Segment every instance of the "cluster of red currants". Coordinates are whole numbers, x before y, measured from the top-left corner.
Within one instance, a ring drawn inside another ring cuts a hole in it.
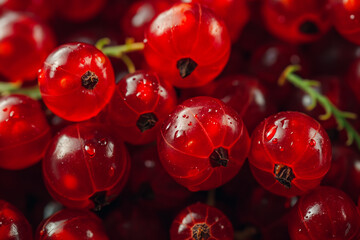
[[[288,239],[296,240],[327,239],[360,240],[360,205],[360,150],[345,145],[345,134],[335,128],[345,129],[349,137],[348,144],[355,140],[360,148],[359,122],[351,112],[341,112],[339,108],[360,113],[360,2],[353,0],[140,0],[0,0],[0,188],[0,239],[40,240],[119,239],[223,240]],[[318,81],[298,81],[299,77],[289,76],[288,65],[301,66],[299,74],[305,77],[315,77]],[[277,86],[278,78],[294,80],[281,86]],[[126,37],[131,37],[122,45],[116,45]],[[135,71],[135,65],[143,69]],[[310,89],[304,93],[298,89]]]

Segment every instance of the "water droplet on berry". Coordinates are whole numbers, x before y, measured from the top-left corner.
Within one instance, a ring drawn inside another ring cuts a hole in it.
[[[85,151],[88,153],[91,158],[95,156],[95,152],[96,152],[95,148],[90,144],[86,144],[84,147]]]
[[[186,118],[186,115],[185,114],[181,117]]]
[[[109,175],[110,177],[114,176],[115,170],[113,166],[111,166],[109,170]]]
[[[284,147],[280,146],[279,149],[282,153],[284,151]]]
[[[275,135],[277,130],[277,126],[275,125],[271,127],[266,131],[266,133],[265,137],[267,141],[270,141]],[[274,143],[275,138],[273,141]]]
[[[8,109],[9,108],[4,108],[3,110],[5,113]]]
[[[313,139],[311,139],[309,143],[310,146],[313,147],[316,145],[316,141]]]
[[[103,146],[107,145],[107,141],[106,138],[103,138],[99,140],[98,143],[102,146]]]
[[[278,141],[277,137],[276,139],[275,137],[272,141],[273,143],[277,143]]]
[[[9,115],[11,117],[13,117],[15,113],[13,112],[15,111],[11,111]]]
[[[189,121],[188,126],[192,126],[192,122],[190,122]]]
[[[41,236],[44,235],[44,230],[41,230],[40,233]]]

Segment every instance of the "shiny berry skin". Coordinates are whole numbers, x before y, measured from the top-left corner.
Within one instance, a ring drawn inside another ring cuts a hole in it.
[[[330,29],[331,23],[329,13],[326,7],[327,0],[304,0],[300,1],[294,0],[264,0],[262,8],[262,14],[264,18],[264,22],[267,28],[274,36],[291,43],[298,43],[313,42],[322,36]]]
[[[67,20],[74,22],[81,22],[89,20],[97,15],[102,9],[107,1],[105,0],[53,0],[53,3],[59,15]]]
[[[243,28],[247,22],[249,18],[250,13],[249,9],[247,5],[247,0],[225,0],[227,1],[221,0],[182,0],[182,2],[193,2],[193,3],[197,2],[211,9],[215,14],[223,19],[226,25],[232,41],[235,42],[239,37],[241,33]]]
[[[185,239],[190,240],[234,240],[234,231],[231,223],[227,217],[218,209],[207,205],[202,203],[197,203],[187,207],[180,212],[176,217],[173,222],[171,226],[170,233],[170,240],[183,240]]]
[[[330,168],[331,162],[331,146],[329,138],[321,125],[314,119],[304,114],[297,112],[281,112],[264,120],[253,132],[251,142],[251,147],[249,155],[249,162],[253,175],[262,187],[276,194],[289,197],[303,194],[319,185],[321,180]]]
[[[14,81],[22,81],[33,80],[36,78],[38,70],[42,65],[43,61],[55,46],[55,39],[52,32],[46,25],[32,17],[23,13],[13,12],[9,11],[1,14],[0,19],[1,32],[0,37],[0,73],[9,80]]]
[[[319,240],[338,239],[344,240],[357,239],[355,237],[360,229],[360,217],[354,202],[344,193],[336,188],[326,187],[319,187],[300,198],[297,204],[293,209],[290,217],[291,221],[288,222],[288,228],[292,240],[307,240],[315,239]]]
[[[5,169],[16,170],[25,168],[38,162],[43,156],[47,145],[51,138],[51,132],[44,113],[41,108],[40,104],[36,101],[24,95],[12,95],[0,98],[0,167]]]
[[[78,240],[82,239],[91,240],[108,240],[104,227],[100,218],[99,218],[93,213],[88,211],[71,209],[65,209],[56,213],[47,219],[39,226],[34,240]]]
[[[360,31],[358,27],[360,23],[360,2],[355,0],[348,1],[342,0],[329,0],[330,5],[331,9],[331,14],[334,26],[339,33],[348,40],[357,44],[360,44]]]
[[[16,11],[29,12],[31,13],[38,18],[45,20],[49,19],[53,14],[54,10],[54,9],[51,3],[53,1],[45,0],[5,0],[0,3],[0,10],[11,10]]]
[[[188,100],[177,106],[175,110],[164,122],[158,140],[158,149],[161,162],[167,172],[180,184],[186,187],[191,191],[197,191],[213,189],[222,185],[234,177],[239,171],[248,153],[250,141],[247,131],[239,115],[232,109],[219,100],[211,97],[196,97]]]
[[[32,240],[32,232],[30,224],[19,210],[9,203],[3,200],[0,200],[0,239],[13,240]]]
[[[39,85],[43,101],[50,110],[60,117],[70,121],[81,121],[89,119],[97,115],[110,100],[115,88],[114,72],[109,59],[100,51],[91,45],[83,43],[69,43],[60,46],[51,53],[46,59],[42,68],[39,73],[38,78]]]
[[[181,3],[173,6],[173,7],[157,16],[151,24],[145,34],[145,46],[144,53],[146,60],[151,67],[161,76],[168,81],[171,81],[174,86],[182,88],[195,87],[203,85],[211,81],[218,76],[225,66],[228,60],[230,52],[230,38],[225,25],[211,10],[197,3],[191,4]]]
[[[52,197],[67,207],[76,208],[86,208],[98,210],[111,201],[119,194],[127,180],[130,169],[130,163],[127,151],[124,145],[106,129],[101,125],[94,123],[82,123],[72,125],[64,129],[55,136],[48,148],[42,163],[44,180],[47,188]]]
[[[143,144],[155,141],[162,123],[167,116],[175,109],[177,100],[175,91],[170,84],[161,80],[155,72],[142,70],[127,75],[117,84],[115,92],[111,100],[106,109],[107,119],[109,123],[109,127],[117,132],[118,136],[122,137],[125,141],[134,144]]]

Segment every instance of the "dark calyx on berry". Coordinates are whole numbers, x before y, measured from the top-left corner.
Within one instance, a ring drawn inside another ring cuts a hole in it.
[[[288,189],[291,188],[291,182],[295,177],[291,168],[287,166],[280,164],[275,164],[274,171],[276,181],[277,180]]]
[[[218,147],[220,148],[215,149],[210,156],[210,162],[212,166],[213,167],[217,167],[221,166],[226,167],[228,163],[229,160],[228,155],[228,150],[227,150],[222,147]]]
[[[89,90],[93,90],[97,84],[99,80],[97,75],[93,72],[92,71],[88,71],[84,74],[83,74],[81,78],[82,82],[82,86]]]
[[[180,75],[182,78],[186,78],[188,76],[195,70],[198,65],[197,63],[190,58],[184,58],[177,61],[177,68],[179,71]]]
[[[207,224],[203,223],[197,223],[199,224],[195,224],[192,228],[192,235],[193,239],[198,240],[206,240],[210,238],[211,236],[209,232],[210,229],[209,228]]]
[[[310,21],[306,21],[302,23],[299,27],[300,32],[308,35],[315,35],[319,33],[319,31],[318,27],[314,22]]]
[[[109,204],[107,200],[106,193],[106,191],[100,191],[102,192],[97,192],[90,197],[89,199],[93,202],[95,206],[93,210],[96,211],[100,211],[102,208],[103,207]]]
[[[158,120],[155,114],[153,113],[144,113],[146,114],[142,114],[137,121],[136,125],[139,129],[142,133],[143,132],[154,127],[156,124]]]

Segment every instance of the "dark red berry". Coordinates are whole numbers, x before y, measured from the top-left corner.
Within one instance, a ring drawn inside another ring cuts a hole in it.
[[[0,3],[0,10],[9,10],[27,12],[33,13],[36,17],[46,20],[52,17],[54,13],[54,8],[52,4],[52,1],[46,0],[5,0],[1,2]]]
[[[59,15],[68,20],[74,22],[81,22],[89,20],[97,15],[102,9],[107,1],[108,0],[52,0],[56,10]]]

